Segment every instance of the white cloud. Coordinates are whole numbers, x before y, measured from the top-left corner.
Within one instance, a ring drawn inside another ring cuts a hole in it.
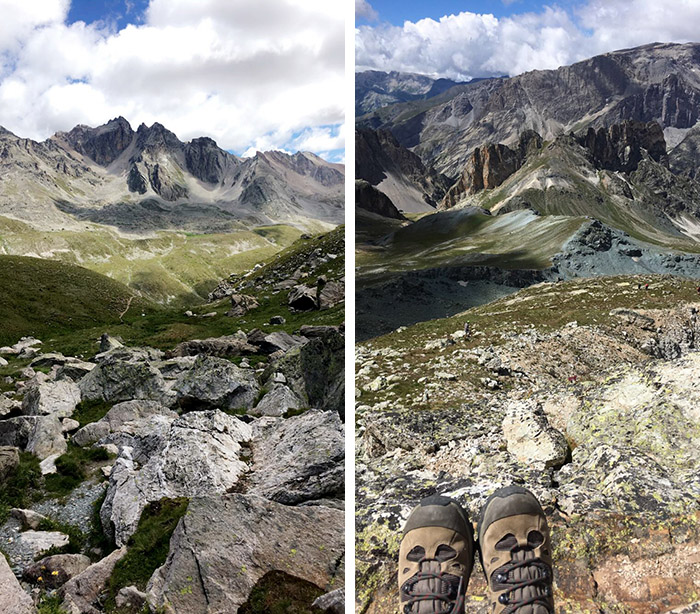
[[[298,133],[344,122],[344,27],[342,11],[328,9],[329,3],[316,0],[187,0],[151,0],[143,24],[131,25],[117,32],[101,24],[65,23],[68,2],[41,0],[47,7],[41,20],[21,8],[27,0],[0,0],[13,22],[0,24],[0,57],[2,61],[0,88],[0,124],[20,135],[42,140],[57,130],[68,130],[78,123],[96,125],[122,114],[134,124],[160,122],[184,139],[205,135],[215,138],[220,146],[241,152],[261,141],[269,148],[282,148]],[[19,33],[14,38],[4,34],[5,30]]]
[[[654,42],[686,42],[697,38],[697,25],[700,21],[700,2],[693,0],[588,0],[572,13],[554,5],[536,13],[516,14],[498,19],[492,15],[464,12],[439,19],[424,19],[399,26],[384,24],[359,27],[356,31],[356,63],[358,69],[398,70],[459,79],[488,76],[513,75],[535,69],[551,69],[612,50]]]
[[[378,19],[378,14],[373,8],[367,0],[355,0],[355,14],[356,18],[361,18],[365,19],[369,21],[374,21]]]

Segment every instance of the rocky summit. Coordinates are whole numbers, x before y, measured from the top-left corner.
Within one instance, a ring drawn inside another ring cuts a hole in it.
[[[0,610],[26,614],[68,612],[75,614],[166,612],[260,612],[287,606],[310,612],[337,612],[344,600],[344,420],[343,229],[321,237],[306,237],[271,260],[222,281],[210,301],[185,312],[181,308],[137,314],[137,325],[114,312],[95,330],[95,318],[87,325],[45,327],[43,340],[26,335],[0,348],[0,543],[2,552]],[[95,134],[79,133],[81,148],[106,160],[117,153]],[[291,300],[299,286],[310,288],[309,303]],[[173,139],[164,131],[148,145],[159,146]]]

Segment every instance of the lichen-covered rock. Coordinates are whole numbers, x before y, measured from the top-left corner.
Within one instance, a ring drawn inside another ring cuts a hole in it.
[[[250,441],[252,434],[249,424],[216,410],[189,413],[172,422],[160,446],[150,451],[150,456],[141,466],[132,459],[132,450],[128,447],[123,447],[110,475],[106,497],[100,514],[104,531],[115,539],[117,545],[124,545],[136,529],[142,511],[148,503],[164,498],[193,497],[225,492],[236,484],[248,465],[241,459],[241,444]]]
[[[264,418],[255,423],[251,446],[253,461],[249,478],[249,492],[289,505],[295,505],[305,501],[324,498],[342,498],[344,490],[344,429],[337,412],[310,410],[303,414],[287,419]]]
[[[325,589],[342,584],[343,578],[337,566],[344,550],[343,511],[320,506],[290,507],[251,495],[230,494],[219,497],[196,498],[191,501],[186,515],[182,518],[171,539],[170,554],[166,562],[152,577],[148,587],[149,603],[153,609],[161,608],[167,613],[205,614],[209,612],[236,612],[247,600],[253,587],[267,573],[276,570],[292,574]]]
[[[176,382],[173,388],[179,406],[185,409],[208,409],[212,408],[231,409],[248,409],[252,407],[259,391],[259,386],[253,372],[249,369],[243,369],[224,359],[206,356],[198,356],[192,368],[185,372]]]
[[[245,339],[235,335],[212,338],[200,340],[191,340],[182,342],[175,347],[168,355],[174,357],[205,355],[221,357],[233,357],[242,355],[255,353],[256,348]]]
[[[102,610],[97,607],[99,598],[107,584],[116,564],[126,555],[127,549],[123,546],[101,560],[91,565],[81,573],[75,576],[60,588],[58,594],[64,599],[61,608],[69,614],[101,614]]]
[[[56,415],[49,415],[36,417],[33,428],[27,443],[26,450],[32,453],[42,460],[53,455],[61,455],[67,451],[67,443],[63,433],[63,427]]]
[[[521,463],[540,463],[547,467],[554,467],[562,465],[566,460],[569,450],[564,435],[550,426],[541,407],[529,402],[516,402],[510,404],[503,420],[503,434],[506,440],[508,451],[516,457]]]
[[[23,400],[22,408],[25,415],[54,415],[60,418],[70,417],[81,399],[80,387],[71,380],[66,379],[58,381],[51,381],[28,387]]]
[[[114,405],[103,418],[93,423],[88,424],[73,435],[72,441],[80,446],[88,446],[104,439],[112,433],[121,433],[133,436],[145,436],[157,428],[158,422],[167,425],[177,418],[176,413],[154,401],[140,400],[127,401]]]
[[[18,448],[11,446],[0,446],[0,484],[11,475],[19,465],[20,461]]]
[[[13,573],[7,561],[4,556],[0,556],[0,604],[2,607],[3,614],[36,614],[36,608],[34,607],[32,599],[28,593],[24,591],[19,582]]]
[[[298,409],[302,406],[299,397],[289,388],[283,384],[275,384],[270,391],[265,394],[255,408],[249,410],[249,414],[255,416],[281,417],[291,409]]]
[[[58,531],[45,531],[27,530],[19,535],[19,539],[25,549],[31,552],[35,556],[45,552],[52,548],[61,548],[67,546],[69,542],[69,536]]]

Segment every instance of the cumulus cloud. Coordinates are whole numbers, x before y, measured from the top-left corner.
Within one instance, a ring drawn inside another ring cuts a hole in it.
[[[241,152],[261,141],[269,148],[283,148],[302,131],[340,125],[344,120],[344,26],[342,12],[328,9],[329,3],[316,0],[179,0],[151,0],[141,23],[115,31],[102,24],[66,23],[67,0],[37,0],[47,5],[41,20],[22,10],[27,0],[0,0],[0,7],[5,7],[0,33],[1,80],[0,85],[0,124],[20,135],[40,139],[80,123],[96,125],[121,114],[134,124],[160,122],[186,140],[203,134],[214,138],[222,147]],[[18,28],[8,25],[7,14]]]
[[[700,3],[694,0],[590,0],[571,13],[557,6],[544,7],[542,11],[519,14],[498,18],[492,15],[464,12],[435,20],[430,18],[395,26],[385,23],[374,26],[365,25],[356,29],[356,62],[358,70],[369,69],[406,71],[457,79],[519,74],[532,69],[553,69],[600,53],[657,41],[686,42],[697,37],[694,26],[700,22]]]
[[[355,14],[356,18],[362,18],[369,21],[374,21],[378,19],[378,14],[373,8],[367,0],[355,0]]]

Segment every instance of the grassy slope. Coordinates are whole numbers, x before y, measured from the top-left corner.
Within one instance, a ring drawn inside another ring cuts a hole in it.
[[[55,259],[68,263],[80,265],[113,278],[158,302],[178,304],[202,301],[218,280],[231,273],[243,272],[258,262],[270,257],[300,237],[302,231],[286,225],[270,226],[224,234],[200,234],[169,232],[160,232],[152,236],[126,238],[105,227],[87,224],[85,232],[59,230],[52,232],[38,231],[23,223],[0,216],[0,253],[26,255]]]
[[[216,316],[208,318],[189,317],[184,315],[185,307],[166,308],[136,297],[121,323],[118,316],[126,306],[131,291],[122,284],[83,268],[54,261],[10,256],[0,256],[0,287],[13,290],[0,293],[0,345],[15,343],[23,335],[32,335],[44,341],[42,351],[60,351],[68,355],[91,355],[97,351],[97,341],[104,331],[119,336],[128,344],[169,349],[183,340],[233,334],[239,329],[248,330],[258,327],[266,331],[283,330],[292,332],[304,324],[340,324],[344,319],[344,308],[342,304],[328,310],[303,313],[291,313],[286,305],[287,293],[256,292],[252,289],[245,292],[258,296],[261,306],[240,319],[224,316],[231,306],[228,300],[190,307],[197,314],[216,312]],[[339,256],[317,270],[316,275],[327,274],[329,278],[341,277],[344,266],[344,226],[331,232],[308,240],[299,240],[283,251],[268,258],[268,262],[251,278],[264,277],[272,269],[291,275],[303,260],[303,254],[318,247]],[[284,325],[267,325],[272,315],[282,315],[287,319]],[[20,266],[9,266],[10,262],[21,262]]]

